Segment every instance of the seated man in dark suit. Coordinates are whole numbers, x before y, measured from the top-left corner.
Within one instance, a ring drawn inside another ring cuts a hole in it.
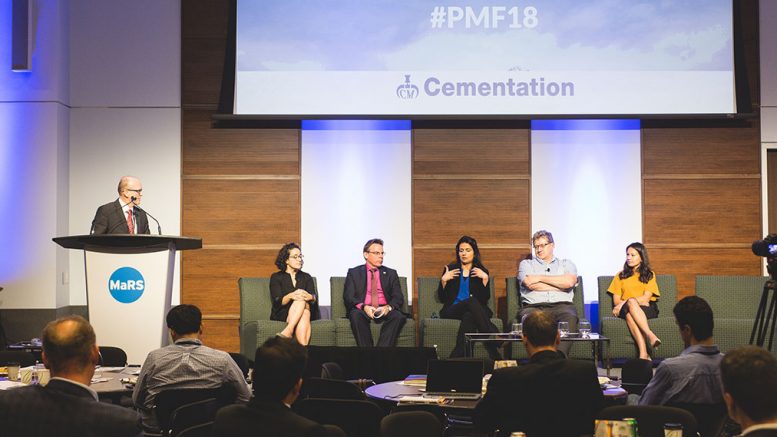
[[[720,367],[725,401],[730,417],[740,425],[743,431],[742,437],[773,437],[777,436],[777,372],[777,359],[770,353],[762,348],[754,346],[746,346],[726,353],[722,360]]]
[[[232,405],[223,408],[218,412],[212,432],[213,436],[250,436],[263,435],[281,437],[312,436],[345,436],[340,429],[331,425],[322,426],[293,412],[290,407],[299,395],[303,381],[301,377],[307,361],[307,350],[293,340],[280,337],[269,338],[255,353],[253,389],[255,396],[247,405]]]
[[[80,316],[69,316],[51,322],[45,327],[42,335],[43,347],[42,358],[52,377],[47,386],[35,385],[0,391],[0,434],[6,437],[25,436],[96,436],[135,436],[141,433],[139,418],[135,411],[99,401],[97,394],[89,387],[99,355],[95,334],[90,324]]]
[[[370,328],[370,322],[382,323],[380,335],[377,346],[384,347],[395,346],[400,332],[406,321],[405,315],[401,311],[404,300],[396,270],[383,266],[384,253],[383,248],[383,240],[375,238],[370,240],[364,245],[363,252],[366,264],[349,269],[346,277],[343,296],[346,309],[353,333],[359,347],[373,347],[373,341]]]
[[[533,437],[550,436],[554,437],[577,436],[593,433],[595,416],[601,408],[604,400],[595,365],[591,362],[568,360],[563,353],[557,351],[559,336],[555,319],[547,312],[540,310],[528,314],[523,323],[523,341],[530,356],[530,363],[516,367],[496,369],[489,380],[486,394],[476,407],[474,417],[476,427],[487,432],[499,430],[499,435],[508,436],[515,431],[522,431]]]
[[[142,199],[142,185],[139,179],[131,176],[124,176],[119,180],[118,189],[119,199],[99,207],[92,222],[91,234],[149,234],[150,232],[147,215],[139,206]]]

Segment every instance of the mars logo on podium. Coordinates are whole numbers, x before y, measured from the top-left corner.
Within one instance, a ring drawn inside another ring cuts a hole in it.
[[[108,288],[113,298],[119,302],[124,303],[131,303],[137,301],[142,295],[145,289],[145,282],[141,273],[133,267],[122,267],[113,272],[109,280]]]

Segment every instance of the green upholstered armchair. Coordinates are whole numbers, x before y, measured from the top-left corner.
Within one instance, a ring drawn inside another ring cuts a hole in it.
[[[417,281],[418,293],[418,310],[417,314],[420,325],[420,331],[422,346],[427,347],[436,347],[438,357],[443,358],[449,357],[455,346],[458,329],[461,322],[458,320],[450,319],[432,318],[433,314],[438,316],[443,304],[438,299],[436,291],[440,281],[440,277],[418,277]],[[488,304],[494,315],[496,315],[496,308],[493,281],[489,281],[490,298]],[[481,343],[476,343],[473,356],[487,358],[488,354]],[[503,323],[501,319],[492,316],[491,320],[498,329],[503,332]]]
[[[245,356],[253,359],[257,348],[269,337],[279,332],[286,326],[285,322],[270,320],[272,301],[269,288],[270,278],[243,277],[239,279],[240,301],[240,352]],[[331,346],[335,344],[334,325],[331,320],[316,320],[311,323],[311,345]],[[313,279],[317,289],[316,278]]]
[[[345,281],[346,277],[330,277],[331,301],[331,313],[336,339],[335,344],[338,346],[357,346],[346,312],[343,296]],[[397,346],[408,347],[413,347],[417,346],[416,339],[416,323],[410,316],[400,332],[397,342]],[[399,277],[400,286],[404,299],[403,305],[400,310],[406,314],[410,314],[408,308],[408,300],[407,277]],[[370,326],[374,344],[376,344],[380,334],[381,324],[375,323],[370,323]]]
[[[713,310],[715,324],[713,334],[715,340],[723,353],[740,346],[748,345],[762,293],[764,284],[770,278],[762,276],[696,276],[695,294],[706,300]]]
[[[505,278],[506,284],[507,311],[508,327],[511,327],[516,320],[518,312],[521,307],[521,302],[517,278],[514,276]],[[593,352],[589,343],[578,342],[573,344],[570,350],[569,358],[580,359],[593,360]],[[578,276],[578,280],[573,293],[573,301],[580,320],[585,319],[583,287],[583,278]],[[528,358],[528,354],[523,343],[513,343],[513,358]]]
[[[648,350],[652,358],[666,358],[679,355],[684,348],[679,332],[674,320],[673,309],[677,297],[676,281],[674,275],[656,275],[656,280],[661,294],[657,302],[659,313],[657,318],[647,320],[650,327],[663,343],[658,350],[654,350],[648,345]],[[598,285],[600,333],[609,338],[609,357],[617,359],[625,359],[638,358],[638,350],[625,321],[612,315],[613,304],[612,295],[606,291],[614,276],[598,276]]]

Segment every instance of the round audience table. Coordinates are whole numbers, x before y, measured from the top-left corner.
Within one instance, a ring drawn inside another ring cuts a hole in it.
[[[419,386],[406,385],[399,381],[392,381],[368,387],[365,392],[368,397],[376,400],[397,403],[404,397],[409,396],[422,396],[424,392]],[[603,389],[603,394],[608,405],[621,403],[626,398],[628,394],[626,390],[620,387],[609,387]],[[470,410],[475,408],[479,400],[454,400],[450,403],[440,404],[442,408],[447,409]]]
[[[402,384],[402,381],[392,381],[368,387],[365,392],[368,397],[377,400],[398,403],[403,397],[410,396],[421,396],[424,392],[420,387]],[[473,410],[479,400],[465,400],[459,399],[445,404],[438,404],[442,409],[461,410]]]

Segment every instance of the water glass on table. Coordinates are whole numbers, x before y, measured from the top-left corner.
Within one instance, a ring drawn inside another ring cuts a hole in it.
[[[20,364],[15,362],[10,362],[6,364],[8,380],[11,381],[18,381],[19,376]]]
[[[515,338],[520,338],[522,335],[522,323],[516,322],[512,324],[511,336]]]
[[[558,322],[558,330],[562,338],[567,336],[569,332],[569,322],[561,321],[562,322]]]
[[[38,384],[42,386],[46,386],[49,383],[50,379],[50,370],[46,368],[42,368],[44,369],[39,369],[37,370],[37,374]]]
[[[584,319],[579,321],[578,325],[578,329],[580,333],[582,338],[590,338],[591,328],[591,323],[587,320]]]
[[[32,384],[33,368],[31,367],[24,367],[26,368],[21,368],[19,373],[20,375],[20,379],[21,383],[27,385]]]

